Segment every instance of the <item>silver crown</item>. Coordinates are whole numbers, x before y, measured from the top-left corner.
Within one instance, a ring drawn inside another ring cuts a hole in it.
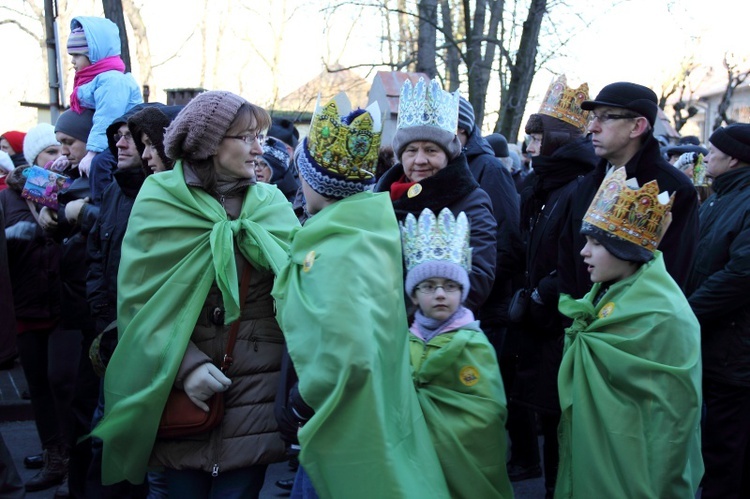
[[[459,91],[452,94],[442,90],[438,81],[434,79],[427,83],[421,76],[419,80],[414,86],[409,79],[402,86],[400,96],[397,129],[419,126],[433,126],[455,134],[458,126]]]
[[[401,233],[403,250],[407,272],[422,263],[430,261],[443,261],[457,264],[465,269],[468,274],[471,270],[470,230],[468,220],[464,212],[460,212],[456,218],[447,207],[442,209],[437,218],[431,210],[425,208],[420,215],[418,221],[413,214],[408,214],[401,227]]]

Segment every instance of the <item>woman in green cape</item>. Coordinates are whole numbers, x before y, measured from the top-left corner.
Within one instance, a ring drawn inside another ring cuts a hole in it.
[[[214,91],[201,94],[190,102],[167,129],[164,142],[167,156],[177,160],[173,170],[148,177],[135,203],[123,243],[118,285],[118,313],[119,343],[108,366],[105,379],[105,417],[92,433],[103,440],[103,482],[107,484],[125,480],[142,483],[148,465],[164,467],[171,497],[257,497],[263,483],[267,464],[284,460],[285,451],[272,413],[283,343],[270,294],[275,275],[285,261],[291,231],[299,225],[290,205],[276,187],[255,183],[254,158],[261,153],[262,132],[270,126],[270,117],[264,110],[229,92]],[[224,392],[225,414],[219,426],[202,434],[181,438],[157,438],[157,429],[166,398],[173,387],[184,390],[193,403],[207,411],[206,401],[215,393]],[[233,353],[234,362],[224,375],[217,367],[224,355],[229,327],[239,317],[240,325]],[[250,282],[245,303],[239,303],[239,277],[250,264]]]

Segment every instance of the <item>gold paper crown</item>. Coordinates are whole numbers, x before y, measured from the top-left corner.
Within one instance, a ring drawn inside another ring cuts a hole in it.
[[[656,250],[668,225],[664,223],[673,203],[674,195],[669,196],[667,192],[659,193],[658,183],[654,180],[639,188],[634,178],[627,182],[625,168],[621,167],[604,179],[589,208],[583,219],[583,223],[588,223],[619,238],[638,245],[652,252]]]
[[[588,111],[584,111],[581,107],[582,102],[589,99],[589,89],[587,83],[584,83],[576,89],[572,89],[567,86],[566,75],[562,75],[555,80],[553,80],[548,89],[543,102],[539,110],[539,114],[547,115],[558,119],[574,126],[584,131],[588,122]]]
[[[397,125],[397,129],[419,126],[433,126],[455,134],[458,126],[459,91],[452,93],[442,90],[436,78],[426,83],[422,76],[414,86],[409,79],[401,87]]]
[[[356,111],[346,116],[350,107],[348,99],[344,94],[340,94],[322,107],[317,106],[310,127],[310,132],[307,138],[307,147],[310,155],[320,168],[340,176],[345,180],[361,181],[373,179],[379,151],[382,126],[380,111],[377,103],[373,103],[358,115]],[[346,108],[345,112],[340,114],[340,108]]]

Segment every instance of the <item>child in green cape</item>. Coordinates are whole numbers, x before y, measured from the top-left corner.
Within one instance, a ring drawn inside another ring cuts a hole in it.
[[[701,367],[699,325],[682,291],[667,272],[661,253],[656,248],[669,223],[672,199],[658,192],[658,185],[653,181],[640,188],[628,185],[624,168],[620,168],[604,181],[583,220],[581,232],[588,240],[581,252],[594,285],[584,298],[576,301],[566,294],[560,298],[560,312],[574,320],[566,332],[563,360],[557,377],[562,414],[559,430],[560,460],[555,498],[589,497],[694,497],[703,472],[700,447]]]
[[[512,498],[513,494],[506,468],[506,435],[507,403],[495,351],[469,309],[463,306],[470,289],[468,273],[471,269],[471,250],[469,246],[469,225],[464,211],[454,218],[449,208],[444,208],[437,217],[428,209],[423,210],[418,220],[409,213],[402,228],[402,241],[407,270],[406,292],[418,308],[409,335],[410,355],[414,384],[452,498]]]

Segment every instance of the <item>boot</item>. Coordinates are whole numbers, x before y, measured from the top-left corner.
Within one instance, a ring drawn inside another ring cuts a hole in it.
[[[69,490],[68,477],[67,472],[62,482],[57,489],[54,496],[54,499],[58,499],[69,498],[70,494]]]
[[[59,484],[64,480],[68,470],[68,453],[66,447],[59,446],[51,446],[43,450],[44,465],[41,470],[25,484],[26,491],[30,492],[48,489]]]

